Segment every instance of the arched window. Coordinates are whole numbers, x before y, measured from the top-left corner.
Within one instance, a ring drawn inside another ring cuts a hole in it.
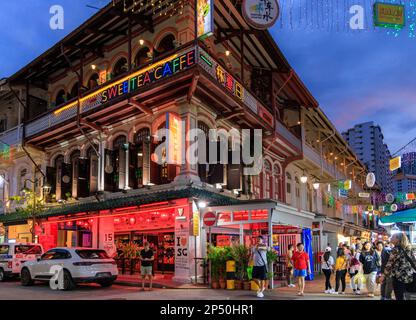
[[[295,190],[296,204],[297,208],[300,208],[301,206],[301,201],[300,203],[301,196],[300,181],[298,177],[296,175],[295,180]]]
[[[80,155],[80,150],[76,150],[71,153],[70,158],[70,163],[72,167],[72,190],[71,194],[72,198],[78,198],[78,180],[80,169],[80,165],[79,161]]]
[[[60,90],[57,95],[55,100],[56,104],[56,106],[58,106],[64,103],[65,103],[66,99],[65,91],[64,90]]]
[[[292,200],[292,177],[290,173],[288,171],[286,174],[286,202],[287,204],[291,204]]]
[[[173,34],[168,34],[160,41],[159,45],[155,51],[155,55],[156,57],[164,54],[175,49],[175,38]]]
[[[281,174],[279,165],[275,164],[273,167],[273,171],[274,187],[274,194],[273,198],[276,200],[280,200],[281,188]]]
[[[198,128],[202,131],[205,136],[205,141],[206,145],[205,152],[205,159],[204,157],[204,153],[199,151],[198,152],[198,161],[202,163],[198,163],[198,173],[201,180],[203,182],[209,183],[210,172],[209,159],[209,128],[207,124],[201,121],[199,121],[198,124]],[[206,164],[203,163],[206,162]]]
[[[88,87],[90,90],[95,88],[99,86],[99,81],[98,83],[99,77],[100,76],[96,73],[95,73],[89,78],[88,83]]]
[[[62,177],[64,161],[64,156],[62,155],[60,155],[56,157],[54,163],[54,167],[56,171],[56,179],[55,184],[56,192],[55,197],[56,195],[56,200],[60,200],[64,199],[64,195],[62,192]]]
[[[123,57],[119,59],[114,66],[113,71],[113,76],[116,77],[128,71],[128,63],[126,58]]]
[[[95,194],[98,190],[98,156],[95,150],[98,150],[98,146],[94,144],[94,149],[91,145],[88,149],[86,154],[87,158],[83,167],[83,176],[85,176],[87,181],[86,180],[85,186],[82,193],[90,196]]]
[[[71,89],[70,94],[69,94],[71,99],[78,97],[79,89],[79,87],[78,89],[79,84],[80,83],[76,82]]]
[[[270,199],[273,191],[272,188],[273,181],[272,178],[272,168],[270,162],[266,160],[264,163],[263,173],[262,173],[264,176],[264,187],[263,198],[268,199]]]
[[[148,47],[144,47],[139,50],[135,58],[134,63],[136,68],[140,67],[148,63],[150,59],[149,60],[148,54],[150,51]]]
[[[129,186],[134,189],[142,187],[149,182],[148,173],[147,171],[145,177],[145,170],[144,168],[149,166],[150,152],[150,140],[151,140],[149,128],[143,128],[137,132],[134,139],[135,145],[130,152],[129,175]]]
[[[125,188],[126,176],[126,158],[127,154],[126,153],[128,145],[127,142],[127,137],[124,135],[120,135],[114,139],[113,144],[114,171],[115,174],[114,179],[114,190],[122,190]]]

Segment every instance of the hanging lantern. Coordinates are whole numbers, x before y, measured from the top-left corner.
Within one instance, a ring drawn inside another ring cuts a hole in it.
[[[83,222],[82,221],[78,221],[77,220],[76,225],[79,226],[83,225]]]
[[[89,219],[89,223],[91,223],[91,225],[94,221],[94,219]]]
[[[72,221],[68,221],[67,223],[66,221],[66,226],[71,227],[73,226],[73,222]]]
[[[129,220],[130,224],[132,225],[136,223],[136,221],[135,217],[131,217]]]
[[[121,222],[120,218],[114,218],[114,222],[115,224],[119,224]]]

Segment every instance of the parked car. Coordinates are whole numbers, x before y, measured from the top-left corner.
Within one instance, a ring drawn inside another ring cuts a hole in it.
[[[35,260],[40,257],[43,253],[43,249],[40,244],[30,243],[0,243],[0,283],[12,277],[20,275],[22,266],[26,261],[31,261]]]
[[[97,283],[104,287],[110,287],[118,277],[118,270],[115,260],[109,257],[104,250],[97,249],[75,248],[55,248],[49,250],[38,259],[34,261],[26,262],[22,268],[21,273],[21,284],[24,286],[34,285],[34,281],[50,281],[54,274],[52,266],[61,266],[63,269],[63,290],[71,290],[75,287],[77,283]]]

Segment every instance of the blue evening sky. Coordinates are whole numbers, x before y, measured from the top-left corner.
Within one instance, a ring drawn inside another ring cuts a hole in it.
[[[341,132],[359,122],[374,121],[381,125],[386,140],[392,153],[416,135],[416,38],[410,39],[405,31],[397,37],[383,32],[368,31],[364,32],[342,32],[322,30],[318,28],[294,27],[286,22],[284,26],[276,26],[271,29],[272,34],[288,60],[320,104],[322,109]],[[86,7],[87,4],[102,7],[108,1],[104,0],[23,0],[18,4],[13,1],[3,1],[0,15],[0,78],[9,76],[23,66],[31,61],[91,16],[96,10]],[[65,10],[65,30],[53,31],[49,28],[49,8],[56,4],[62,5]]]

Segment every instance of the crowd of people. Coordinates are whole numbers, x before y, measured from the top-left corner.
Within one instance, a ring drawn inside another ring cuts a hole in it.
[[[335,259],[332,255],[332,249],[328,245],[321,259],[321,267],[322,271],[325,276],[325,294],[345,294],[347,287],[347,276],[348,274],[352,294],[361,295],[365,283],[368,298],[369,297],[374,297],[377,287],[380,286],[380,295],[382,300],[391,300],[393,291],[396,300],[403,300],[407,292],[411,291],[416,275],[416,250],[413,249],[405,233],[395,233],[388,242],[378,241],[374,243],[367,241],[363,243],[359,237],[351,246],[344,243],[340,243],[337,249]],[[331,281],[333,274],[335,275],[335,288],[332,286]],[[291,286],[290,279],[287,284]]]

